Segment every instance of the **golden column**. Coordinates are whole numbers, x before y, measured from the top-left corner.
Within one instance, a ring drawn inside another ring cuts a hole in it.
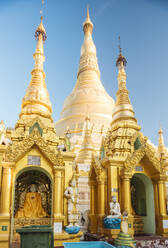
[[[158,187],[159,199],[159,203],[160,215],[162,216],[166,216],[166,206],[165,195],[165,191],[164,189],[165,185],[164,185],[165,183],[163,179],[161,177],[158,182]]]
[[[3,167],[2,170],[2,183],[0,199],[0,228],[0,247],[4,248],[8,248],[9,247],[9,243],[10,225],[10,217],[11,191],[11,178],[12,174],[11,169],[10,167]]]
[[[6,146],[2,145],[0,145],[0,146],[0,190],[1,192],[2,180],[2,166],[1,161],[2,163],[4,152],[5,154]]]
[[[90,181],[90,215],[95,215],[95,189],[96,185],[95,181]]]
[[[157,234],[159,234],[167,237],[167,226],[164,225],[165,221],[167,224],[168,218],[168,217],[166,213],[166,202],[165,191],[164,186],[165,188],[166,175],[158,173],[158,174],[153,177],[155,188],[155,208],[157,223],[156,228]]]
[[[96,188],[96,181],[92,179],[91,178],[89,183],[90,187],[90,212],[89,216],[91,220],[90,232],[95,233],[97,232],[97,219],[96,215],[97,213],[97,209],[96,209],[98,204],[97,203]]]
[[[101,179],[98,178],[98,197],[99,201],[98,206],[98,215],[102,217],[103,216],[105,215],[105,181]]]
[[[130,180],[131,176],[127,174],[124,174],[122,178],[123,182],[122,183],[122,189],[123,201],[124,199],[123,204],[123,208],[124,212],[126,210],[128,211],[128,215],[131,215],[131,195],[130,184]]]
[[[62,216],[62,208],[63,200],[62,202],[63,197],[62,190],[62,171],[61,171],[57,169],[55,169],[54,172],[54,217],[57,217]]]
[[[2,178],[2,185],[0,201],[0,215],[3,216],[9,216],[10,214],[10,202],[11,196],[10,198],[11,186],[11,168],[9,167],[3,167]]]
[[[117,166],[113,165],[112,165],[108,167],[108,190],[109,188],[108,193],[108,198],[110,203],[111,201],[112,195],[115,195],[117,199],[117,203],[119,201],[118,196],[118,177]]]
[[[105,201],[106,197],[105,186],[105,178],[102,174],[98,175],[97,179],[98,185],[98,203],[97,201],[98,207],[98,229],[97,231],[102,233],[104,228],[103,225],[103,221],[105,214],[105,207],[106,203]]]
[[[122,177],[122,196],[123,202],[122,207],[123,205],[123,211],[127,211],[128,213],[128,224],[129,226],[128,233],[132,235],[134,234],[134,223],[133,225],[134,220],[134,216],[132,216],[131,205],[131,193],[130,180],[132,176],[133,175],[126,173],[128,172],[125,172]]]

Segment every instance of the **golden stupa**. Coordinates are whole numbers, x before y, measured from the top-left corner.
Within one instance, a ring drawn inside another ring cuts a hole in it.
[[[91,122],[96,126],[99,132],[102,126],[107,128],[112,120],[112,110],[114,106],[114,100],[108,94],[104,88],[101,82],[100,77],[100,73],[96,53],[96,48],[92,38],[93,25],[90,19],[88,8],[87,10],[87,16],[85,22],[83,23],[84,39],[83,44],[81,48],[80,59],[79,67],[77,75],[77,81],[75,87],[65,101],[61,112],[60,119],[56,124],[57,133],[62,136],[68,127],[72,133],[81,133],[85,119],[89,117]]]

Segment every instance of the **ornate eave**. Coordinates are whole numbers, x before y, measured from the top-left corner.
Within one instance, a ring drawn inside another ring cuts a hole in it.
[[[159,159],[156,157],[156,153],[152,146],[146,142],[144,142],[141,147],[137,150],[134,151],[132,155],[127,158],[124,164],[124,170],[131,173],[142,159],[143,159],[144,156],[146,156],[152,164],[155,169],[156,172],[158,173],[162,173],[161,163]]]
[[[49,147],[48,141],[47,143],[44,139],[43,139],[38,131],[39,130],[34,129],[34,131],[28,136],[20,142],[19,143],[15,143],[7,148],[6,152],[5,153],[5,162],[15,162],[15,163],[23,157],[27,152],[31,150],[31,149],[34,145],[37,146],[42,153],[54,166],[55,167],[63,167],[65,166],[64,157],[61,151],[59,151],[55,148],[56,149]]]

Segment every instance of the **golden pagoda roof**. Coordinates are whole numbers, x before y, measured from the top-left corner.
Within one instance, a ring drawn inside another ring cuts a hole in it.
[[[37,40],[37,43],[36,50],[33,56],[35,63],[34,69],[31,71],[32,77],[30,83],[26,91],[26,93],[22,101],[22,107],[20,115],[20,118],[30,118],[30,116],[39,116],[47,118],[52,120],[52,106],[49,97],[45,82],[45,74],[43,70],[43,64],[45,60],[43,49],[43,44],[46,39],[46,32],[42,22],[42,18],[41,17],[41,22],[37,29],[36,28],[35,36]]]

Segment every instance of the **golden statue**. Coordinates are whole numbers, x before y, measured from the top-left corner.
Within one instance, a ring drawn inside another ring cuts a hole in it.
[[[40,193],[37,192],[37,186],[34,184],[33,183],[30,187],[30,192],[27,192],[26,194],[23,208],[19,208],[17,212],[16,213],[15,218],[38,218],[47,217],[48,214],[46,212],[43,208],[42,205],[42,201]]]

